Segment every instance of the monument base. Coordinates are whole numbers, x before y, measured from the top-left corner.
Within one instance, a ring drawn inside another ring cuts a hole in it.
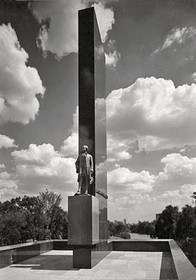
[[[73,246],[75,247],[73,251],[73,267],[76,268],[86,268],[86,269],[94,267],[97,264],[105,257],[110,253],[112,249],[111,244],[112,243],[108,244],[108,242],[100,242],[100,243],[95,245],[92,247],[91,248],[87,246],[85,247],[81,247]]]
[[[93,245],[99,242],[99,200],[95,196],[87,195],[78,195],[74,196],[69,196],[68,199],[68,244],[71,245],[81,245],[79,246]]]
[[[111,251],[108,247],[109,246],[107,240],[100,240],[99,237],[102,232],[99,230],[100,226],[99,224],[100,210],[99,200],[97,197],[89,195],[77,195],[68,197],[68,245],[71,245],[73,249],[73,268],[92,268]]]

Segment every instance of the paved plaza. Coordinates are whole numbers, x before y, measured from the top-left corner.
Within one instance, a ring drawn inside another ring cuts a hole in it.
[[[128,279],[141,280],[145,279],[152,280],[157,280],[162,279],[160,276],[161,272],[162,252],[129,252],[113,251],[92,269],[74,269],[72,266],[72,251],[57,251],[55,250],[27,260],[4,268],[0,270],[0,280],[21,280],[25,279],[30,280],[54,280],[52,279],[61,280],[76,280],[105,279],[109,280],[116,279],[121,280]]]

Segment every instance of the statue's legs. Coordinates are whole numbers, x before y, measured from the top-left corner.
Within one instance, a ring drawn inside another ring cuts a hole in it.
[[[84,174],[82,174],[80,180],[80,184],[81,184],[80,186],[81,190],[81,194],[86,194],[90,193],[88,191],[89,186],[90,178],[88,175]]]

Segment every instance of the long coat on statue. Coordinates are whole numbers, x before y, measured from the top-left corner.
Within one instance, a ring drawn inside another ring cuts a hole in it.
[[[93,171],[93,157],[89,154],[83,153],[79,155],[75,163],[76,167],[76,172],[80,175],[86,175],[90,177],[92,175]]]

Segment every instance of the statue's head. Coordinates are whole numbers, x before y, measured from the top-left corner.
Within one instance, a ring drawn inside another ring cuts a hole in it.
[[[84,152],[88,152],[88,146],[87,145],[83,145],[82,150]]]

